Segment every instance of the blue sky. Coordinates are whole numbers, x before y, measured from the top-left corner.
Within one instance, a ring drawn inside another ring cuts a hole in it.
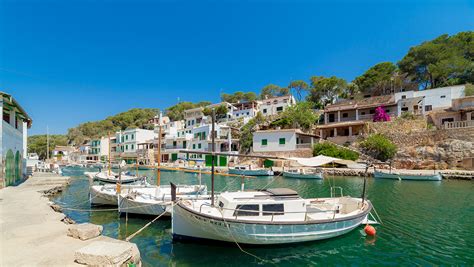
[[[48,124],[51,133],[66,133],[67,129],[83,122],[102,119],[110,115],[136,107],[165,108],[179,101],[218,101],[221,92],[258,91],[265,85],[271,83],[285,86],[293,79],[307,79],[314,75],[335,75],[350,81],[374,64],[385,61],[396,62],[413,46],[444,33],[453,34],[461,31],[474,30],[474,1],[387,1],[367,1],[363,2],[341,1],[153,1],[149,0],[123,1],[43,1],[1,0],[0,5],[0,90],[13,94],[34,120],[30,134],[44,133]]]

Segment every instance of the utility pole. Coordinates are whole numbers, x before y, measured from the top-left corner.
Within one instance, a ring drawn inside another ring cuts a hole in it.
[[[47,154],[46,156],[48,157],[46,158],[48,162],[49,160],[49,129],[47,125]]]
[[[212,149],[211,158],[211,184],[211,206],[214,206],[214,183],[215,169],[214,164],[215,166],[215,154],[214,156],[215,148],[215,110],[213,107],[212,112],[212,118],[211,137],[211,151]]]
[[[161,173],[161,168],[160,170],[161,162],[161,147],[162,129],[161,125],[162,117],[162,113],[160,112],[158,125],[159,129],[158,141],[158,145],[157,150],[158,148],[157,163],[157,183],[158,187],[160,185]]]

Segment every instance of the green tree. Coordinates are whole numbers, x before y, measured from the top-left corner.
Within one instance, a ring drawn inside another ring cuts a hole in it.
[[[271,126],[279,126],[285,128],[300,128],[306,130],[311,129],[312,126],[317,123],[318,117],[312,109],[312,104],[308,102],[300,102],[295,105],[289,107],[281,114],[279,119],[271,123]]]
[[[34,135],[28,137],[28,143],[27,147],[28,153],[38,153],[39,158],[43,160],[47,158],[46,154],[47,150],[47,135]],[[53,150],[56,146],[64,146],[68,144],[68,139],[66,135],[49,135],[49,146],[50,158]]]
[[[375,95],[391,94],[393,87],[394,77],[397,72],[397,67],[393,63],[389,62],[383,62],[376,65],[370,68],[363,74],[359,76],[354,79],[353,83],[357,85],[360,91],[366,95],[377,96]]]
[[[244,154],[250,153],[253,142],[253,133],[256,129],[258,125],[259,124],[263,123],[265,120],[264,116],[259,112],[256,116],[248,121],[248,123],[241,127],[240,132],[240,137],[239,141],[240,147],[240,152]]]
[[[330,77],[318,76],[314,76],[310,78],[311,82],[311,85],[309,93],[307,97],[307,101],[314,103],[315,106],[323,107],[329,103],[333,103],[336,98],[341,95],[347,90],[347,83],[344,79],[335,77],[335,76]]]
[[[195,108],[200,107],[204,107],[210,105],[211,103],[206,101],[202,101],[202,102],[195,103],[189,102],[181,102],[173,106],[167,108],[166,111],[166,115],[171,119],[169,120],[176,121],[183,120],[184,118],[184,111],[186,110]]]
[[[369,155],[376,159],[383,161],[386,161],[393,158],[397,151],[397,146],[382,134],[373,134],[368,136],[365,140],[359,143],[359,145],[365,154]]]
[[[398,63],[400,70],[408,75],[411,80],[417,83],[423,88],[433,88],[474,82],[474,32],[473,31],[461,32],[452,36],[445,34],[440,36],[435,39],[410,48],[409,52]]]
[[[228,111],[227,106],[223,104],[222,104],[215,108],[215,112],[216,118],[225,118]],[[202,109],[202,111],[205,116],[211,116],[212,114],[212,108],[206,107]]]
[[[245,101],[249,102],[253,101],[257,99],[257,95],[253,92],[245,92],[239,91],[232,94],[227,94],[225,93],[221,94],[221,100],[225,102],[234,103]]]
[[[465,96],[473,96],[474,94],[474,85],[469,83],[467,85],[466,83],[465,90]]]
[[[261,91],[260,98],[263,99],[278,96],[289,95],[289,93],[290,93],[288,88],[277,86],[279,85],[270,84],[265,86],[261,89]]]
[[[289,89],[294,91],[296,96],[297,96],[298,101],[301,101],[302,99],[303,93],[308,90],[308,85],[305,81],[301,80],[294,80],[296,81],[291,81],[289,85],[288,86]]]

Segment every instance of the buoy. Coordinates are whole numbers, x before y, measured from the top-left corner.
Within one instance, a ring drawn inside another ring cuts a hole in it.
[[[369,225],[366,225],[364,229],[365,233],[369,236],[375,236],[376,234],[376,230],[373,226]]]

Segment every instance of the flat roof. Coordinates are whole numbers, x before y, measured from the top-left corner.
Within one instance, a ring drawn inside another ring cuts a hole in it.
[[[310,136],[314,137],[319,138],[319,135],[311,133],[306,133],[302,131],[299,129],[272,129],[268,130],[258,130],[253,133],[265,133],[282,132],[293,132],[297,134],[303,135]]]

